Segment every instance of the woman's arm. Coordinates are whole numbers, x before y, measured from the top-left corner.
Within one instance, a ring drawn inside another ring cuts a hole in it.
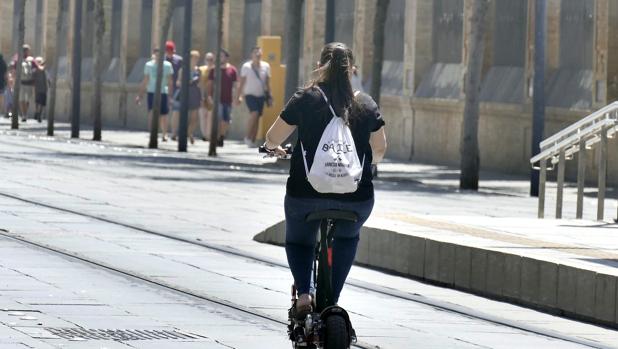
[[[385,127],[381,127],[378,131],[372,132],[370,135],[370,144],[372,149],[373,159],[372,163],[375,164],[381,162],[384,156],[387,146],[385,131]]]
[[[269,149],[275,149],[279,147],[292,133],[296,128],[296,126],[290,125],[285,122],[281,117],[278,117],[267,133],[266,136],[265,146]]]

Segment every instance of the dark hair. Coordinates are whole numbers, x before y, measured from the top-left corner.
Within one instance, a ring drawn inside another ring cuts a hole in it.
[[[326,44],[321,52],[319,63],[320,67],[314,71],[316,77],[310,82],[308,87],[313,87],[319,84],[323,84],[327,86],[331,95],[330,101],[337,114],[344,119],[345,122],[349,124],[359,115],[360,107],[355,99],[350,80],[350,73],[355,61],[352,52],[345,44],[337,42]]]
[[[261,48],[260,46],[254,46],[251,50],[251,52],[258,50],[262,49]]]
[[[229,58],[230,56],[229,52],[226,49],[222,48],[221,49],[221,53],[223,53],[225,57]]]

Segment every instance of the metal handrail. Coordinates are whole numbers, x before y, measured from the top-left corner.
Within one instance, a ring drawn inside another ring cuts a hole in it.
[[[599,189],[598,194],[597,219],[603,221],[606,177],[608,139],[612,137],[618,130],[618,102],[613,102],[572,124],[566,128],[546,139],[540,143],[540,152],[530,159],[532,166],[540,170],[539,183],[539,203],[538,214],[539,218],[544,218],[546,171],[553,169],[554,165],[558,164],[556,218],[562,218],[562,203],[564,183],[565,162],[573,158],[574,154],[578,153],[578,173],[577,177],[578,183],[577,206],[576,218],[581,219],[583,214],[583,196],[585,177],[585,165],[586,151],[600,142],[600,148],[598,162],[598,181]]]
[[[599,126],[602,126],[607,123],[615,123],[618,119],[618,102],[615,102],[580,120],[561,131],[550,137],[540,143],[541,152],[529,160],[533,164],[544,158],[555,156],[556,150],[567,147],[578,143],[581,138],[585,138],[595,134],[599,130]]]
[[[578,145],[581,139],[586,139],[586,147],[589,149],[600,140],[598,133],[605,127],[616,125],[616,119],[607,118],[602,120],[594,122],[593,124],[583,129],[579,132],[559,142],[554,143],[548,148],[529,160],[533,164],[538,162],[542,159],[552,159],[553,164],[557,163],[557,157],[561,149],[565,149],[568,148],[567,155],[572,155],[578,152],[580,147],[573,147],[574,145]]]
[[[549,137],[541,142],[540,145],[541,149],[543,149],[551,143],[555,143],[557,139],[558,140],[562,138],[566,135],[571,133],[579,129],[583,125],[588,123],[596,119],[606,113],[618,110],[618,100],[598,110],[576,122],[559,132]]]

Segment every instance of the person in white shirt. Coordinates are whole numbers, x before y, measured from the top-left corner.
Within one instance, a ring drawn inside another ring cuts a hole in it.
[[[250,114],[247,124],[247,132],[244,141],[250,147],[254,146],[257,134],[259,117],[262,115],[265,103],[269,103],[270,95],[270,64],[261,60],[263,50],[259,47],[253,47],[251,55],[251,60],[243,64],[241,69],[240,78],[239,94],[237,100],[237,104],[241,104],[244,99],[249,110]]]

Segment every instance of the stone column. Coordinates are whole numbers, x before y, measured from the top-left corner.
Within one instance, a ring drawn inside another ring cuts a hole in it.
[[[13,21],[13,1],[0,1],[0,22],[3,26],[3,30],[0,30],[0,52],[2,52],[6,60],[8,61],[14,53],[12,47],[12,43],[13,39],[12,35]]]
[[[618,40],[609,40],[607,50],[607,100],[612,101],[618,99]],[[608,31],[613,34],[618,32],[618,1],[610,1],[608,7],[609,18],[608,21]]]
[[[58,20],[57,15],[58,8],[61,0],[48,0],[43,2],[43,22],[42,45],[42,53],[46,61],[48,67],[52,66],[59,40],[67,40],[64,38],[56,38],[56,24]]]
[[[151,39],[152,43],[152,47],[158,47],[159,45],[160,37],[162,22],[164,20],[163,16],[165,16],[165,10],[170,0],[153,0],[153,8],[152,31],[152,35]],[[163,47],[159,49],[164,49]]]
[[[67,48],[66,56],[67,60],[67,82],[68,90],[71,91],[72,81],[71,76],[73,63],[72,59],[73,45],[73,37],[75,34],[72,29],[74,25],[75,2],[80,0],[70,0],[69,3],[66,20],[68,24],[67,31],[67,38],[66,36],[67,44],[66,46]],[[67,110],[69,110],[68,105],[67,106]]]
[[[140,30],[142,14],[142,6],[141,1],[123,1],[122,20],[122,27],[120,51],[120,62],[121,82],[125,82],[128,75],[136,62],[141,57]]]
[[[194,0],[193,3],[193,12],[192,35],[192,44],[191,48],[199,50],[202,57],[203,57],[206,51],[207,29],[207,23],[208,1]]]
[[[561,8],[560,4],[561,0],[547,0],[547,32],[546,60],[547,64],[546,69],[549,70],[557,69],[559,67],[560,51],[560,20]]]
[[[418,0],[412,0],[405,3],[404,46],[404,68],[403,87],[404,95],[409,96],[413,96],[416,84],[414,70],[415,72],[416,37],[417,33],[416,28],[418,17],[417,18]]]
[[[318,61],[321,50],[324,45],[325,33],[326,1],[321,0],[305,0],[305,22],[304,39],[303,60],[304,67],[302,68],[304,72],[305,80],[309,80],[311,76],[311,72],[316,68],[316,62]]]
[[[597,0],[595,3],[595,17],[594,40],[593,65],[594,77],[594,82],[592,88],[592,103],[594,109],[599,108],[607,104],[607,55],[608,47],[609,13],[609,5],[608,0]]]
[[[261,27],[261,35],[284,36],[284,27],[286,8],[286,0],[262,0]]]
[[[223,46],[230,54],[230,63],[236,66],[243,60],[243,35],[244,1],[225,1],[224,7],[223,26]]]
[[[372,1],[357,0],[355,4],[355,17],[354,24],[353,45],[352,49],[355,56],[356,64],[360,71],[361,77],[363,81],[370,79],[372,67],[373,49],[373,41],[367,39],[372,37],[374,23],[374,19],[376,7],[376,3]]]

